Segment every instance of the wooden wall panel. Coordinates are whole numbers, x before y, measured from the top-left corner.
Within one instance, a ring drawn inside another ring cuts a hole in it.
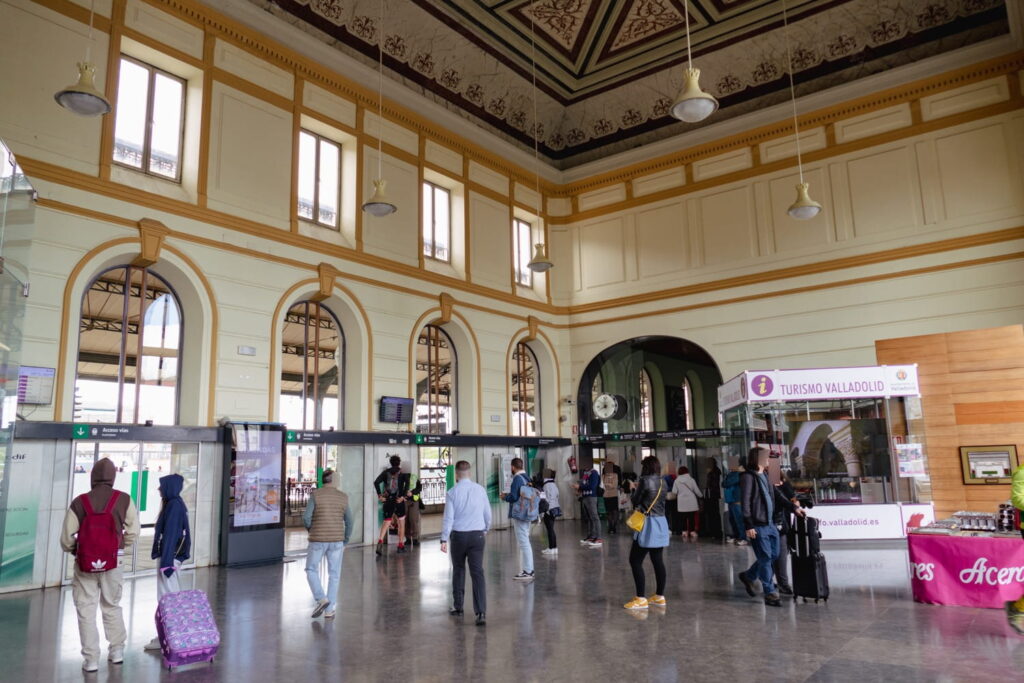
[[[940,518],[962,509],[992,511],[1011,494],[1009,485],[963,485],[959,451],[960,446],[995,445],[1015,445],[1019,453],[1024,453],[1024,325],[876,341],[876,360],[882,364],[917,363],[921,382],[926,444],[933,502]]]

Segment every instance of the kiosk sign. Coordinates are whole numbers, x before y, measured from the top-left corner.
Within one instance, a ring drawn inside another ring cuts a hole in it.
[[[920,396],[916,365],[911,365],[762,371],[748,371],[741,376],[747,401],[789,401],[858,399],[863,398]]]

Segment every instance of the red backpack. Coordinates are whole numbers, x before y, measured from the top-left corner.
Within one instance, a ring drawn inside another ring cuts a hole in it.
[[[76,561],[79,569],[86,573],[96,573],[108,571],[117,568],[118,553],[122,535],[112,511],[120,495],[119,491],[113,491],[109,501],[101,512],[94,512],[87,493],[80,496],[85,512],[77,536]]]

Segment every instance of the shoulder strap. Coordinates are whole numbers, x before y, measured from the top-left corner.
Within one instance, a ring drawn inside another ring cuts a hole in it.
[[[79,496],[79,498],[82,502],[83,507],[86,515],[95,514],[90,501],[88,497],[88,493],[84,493]]]
[[[113,489],[112,494],[105,507],[103,511],[104,514],[110,513],[117,501],[120,495],[120,491],[114,490]]]
[[[652,501],[645,514],[648,516],[656,503],[662,492],[664,483],[663,478],[659,485],[659,489],[655,497]]]

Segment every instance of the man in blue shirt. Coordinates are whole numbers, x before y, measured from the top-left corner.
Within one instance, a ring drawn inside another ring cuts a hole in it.
[[[483,559],[486,532],[490,529],[492,518],[490,505],[484,487],[470,480],[470,464],[465,460],[456,462],[455,469],[456,484],[447,492],[443,518],[441,538],[441,551],[447,553],[449,540],[451,544],[451,557],[453,565],[453,605],[449,613],[454,616],[462,616],[465,590],[465,567],[467,559],[472,580],[473,600],[477,626],[483,626],[486,621],[486,598]]]
[[[592,468],[587,472],[582,473],[578,484],[574,485],[581,499],[583,515],[587,530],[587,536],[580,543],[586,546],[599,548],[603,546],[603,542],[601,538],[601,527],[598,509],[598,490],[600,486],[601,478],[596,468]]]

